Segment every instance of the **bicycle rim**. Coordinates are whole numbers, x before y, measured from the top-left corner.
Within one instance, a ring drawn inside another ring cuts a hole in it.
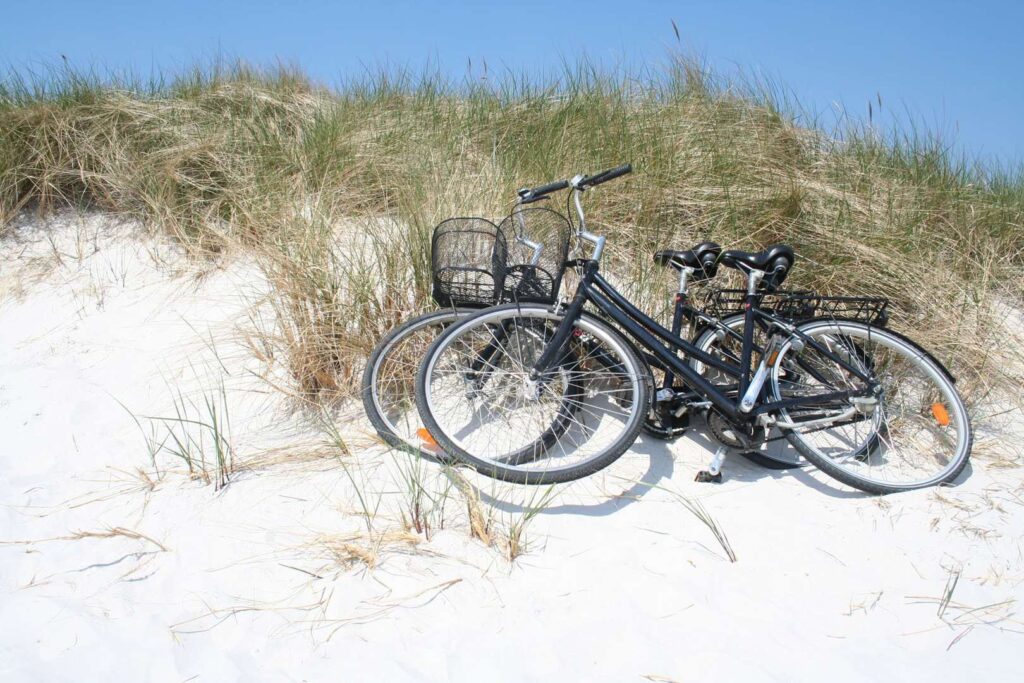
[[[367,413],[381,437],[392,446],[414,451],[436,458],[441,450],[424,437],[423,425],[415,405],[415,379],[426,350],[451,323],[469,314],[469,311],[439,311],[408,322],[393,335],[387,337],[379,350],[371,356],[371,362],[364,383],[364,392],[368,392],[370,401],[363,401]]]

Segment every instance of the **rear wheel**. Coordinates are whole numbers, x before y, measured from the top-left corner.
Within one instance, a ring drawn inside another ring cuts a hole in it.
[[[647,414],[650,400],[650,372],[620,333],[586,313],[576,321],[565,350],[554,366],[535,382],[530,379],[531,370],[553,336],[562,316],[543,305],[509,305],[488,309],[453,325],[434,343],[422,365],[416,384],[416,397],[421,417],[435,439],[445,450],[482,473],[501,480],[525,484],[547,484],[578,480],[610,464],[632,445]]]
[[[705,330],[698,338],[695,343],[698,349],[724,362],[739,366],[742,359],[742,340],[745,318],[742,312],[721,319],[718,323]],[[692,357],[688,363],[696,371],[721,390],[731,389],[735,390],[738,386],[738,379],[721,370],[708,365]],[[758,326],[755,333],[752,355],[752,366],[756,367],[760,360],[760,353],[766,342],[762,328]]]
[[[822,471],[846,484],[871,493],[885,494],[952,482],[966,466],[972,445],[972,432],[965,404],[945,369],[914,343],[891,331],[858,322],[825,320],[805,323],[797,328],[808,339],[794,345],[794,337],[785,343],[772,369],[771,388],[775,400],[800,396],[811,397],[866,387],[866,383],[820,350],[810,340],[879,383],[880,390],[873,398],[829,400],[779,410],[779,419],[799,426],[784,430],[787,440]],[[835,423],[821,422],[829,417],[836,418]]]

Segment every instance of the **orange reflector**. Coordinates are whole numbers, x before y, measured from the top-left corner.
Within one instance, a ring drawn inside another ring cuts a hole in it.
[[[427,445],[435,448],[439,446],[438,444],[426,428],[421,428],[417,430],[417,436]],[[948,423],[948,417],[947,420]]]
[[[931,410],[932,414],[936,421],[939,425],[945,427],[950,424],[950,417],[948,411],[942,403],[932,403]]]

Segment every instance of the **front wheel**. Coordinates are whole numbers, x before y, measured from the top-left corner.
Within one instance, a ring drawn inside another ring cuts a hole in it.
[[[854,321],[821,320],[804,323],[783,346],[772,369],[771,388],[775,401],[800,397],[811,399],[778,411],[779,424],[794,425],[782,430],[792,445],[821,470],[841,482],[870,493],[884,494],[921,488],[953,481],[966,467],[972,444],[972,430],[965,405],[946,369],[913,342],[889,330]],[[838,400],[827,395],[866,388],[868,384],[849,371],[851,366],[878,384],[878,390],[871,396]]]
[[[549,484],[577,480],[608,466],[634,443],[650,405],[651,372],[620,333],[587,313],[574,322],[568,341],[552,368],[535,381],[530,374],[563,318],[548,306],[511,304],[488,309],[451,326],[428,351],[416,381],[416,398],[421,418],[436,441],[449,453],[488,476],[505,481],[524,484]]]

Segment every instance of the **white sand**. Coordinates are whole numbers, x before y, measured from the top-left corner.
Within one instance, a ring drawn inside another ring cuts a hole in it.
[[[339,459],[259,376],[269,370],[237,341],[264,286],[256,269],[241,263],[203,274],[171,272],[184,263],[173,249],[124,237],[131,226],[69,216],[45,225],[28,223],[0,249],[0,677],[2,681],[465,680],[497,681],[764,680],[1020,680],[1024,674],[1023,597],[1024,471],[1000,443],[981,434],[972,470],[959,486],[877,499],[844,490],[814,472],[778,473],[730,460],[722,486],[691,481],[710,456],[706,437],[683,438],[670,446],[643,440],[616,470],[566,488],[527,529],[528,552],[513,563],[469,536],[464,503],[452,489],[445,528],[416,544],[397,539],[406,461],[373,444],[362,418],[344,424],[357,453]],[[162,427],[140,416],[172,416],[176,391],[199,406],[224,386],[233,445],[242,468],[223,490],[189,477],[167,452],[150,461],[143,432]],[[486,488],[499,499],[492,529],[496,537],[517,518],[516,508],[538,491]],[[739,559],[732,564],[707,528],[670,491],[701,501],[727,535]],[[345,545],[375,554],[377,566],[339,564],[331,550]],[[373,531],[393,535],[375,546],[368,536],[354,482],[377,512]],[[960,578],[944,611],[936,604],[956,572]],[[647,484],[614,483],[631,472],[642,474]],[[55,247],[63,263],[45,270]],[[425,476],[436,488],[441,480],[428,465]]]

